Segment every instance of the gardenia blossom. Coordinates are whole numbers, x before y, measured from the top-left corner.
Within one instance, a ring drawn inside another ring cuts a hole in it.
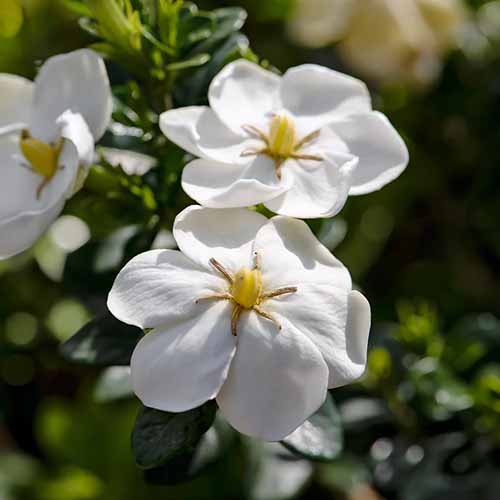
[[[269,220],[256,212],[240,208],[231,211],[191,206],[178,215],[174,223],[173,234],[180,250],[152,250],[134,257],[119,273],[108,298],[108,306],[113,315],[125,323],[152,330],[141,339],[132,356],[131,371],[134,391],[146,406],[169,412],[187,411],[215,398],[222,414],[234,428],[245,434],[269,441],[280,440],[296,429],[322,405],[329,389],[349,383],[361,376],[365,368],[370,319],[370,306],[361,293],[353,291],[349,272],[316,238],[304,222],[289,217],[277,216]]]
[[[213,208],[245,207],[261,203],[276,213],[301,218],[331,217],[342,208],[349,194],[363,194],[377,190],[400,175],[408,163],[408,153],[403,141],[384,115],[373,110],[367,88],[361,81],[327,68],[315,65],[303,65],[290,69],[281,77],[246,60],[238,60],[226,66],[212,81],[208,95],[210,106],[193,106],[170,110],[160,116],[160,126],[164,134],[172,141],[199,158],[189,163],[183,171],[182,184],[185,192],[202,205]]]
[[[84,49],[50,58],[41,68],[34,82],[16,75],[0,74],[0,161],[2,169],[2,179],[0,183],[0,258],[6,258],[21,252],[32,245],[60,213],[66,200],[82,186],[94,154],[94,143],[101,138],[109,121],[112,108],[112,101],[108,77],[102,59],[91,50]]]
[[[297,0],[289,26],[290,35],[297,43],[312,47],[321,47],[339,41],[339,50],[346,61],[366,76],[383,82],[405,81],[421,86],[431,83],[440,73],[443,56],[458,45],[460,32],[463,28],[467,17],[464,2],[460,0]]]

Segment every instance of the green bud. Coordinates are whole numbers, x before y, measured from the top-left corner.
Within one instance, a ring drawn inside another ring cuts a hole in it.
[[[116,0],[88,0],[88,4],[99,24],[99,30],[101,35],[121,49],[125,51],[140,51],[142,47],[141,37],[142,35],[142,27],[139,12],[133,10],[130,0],[123,1],[123,8],[118,4]]]

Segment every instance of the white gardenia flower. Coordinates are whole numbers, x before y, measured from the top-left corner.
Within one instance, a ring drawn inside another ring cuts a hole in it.
[[[385,116],[372,110],[369,93],[361,81],[327,68],[315,65],[303,65],[290,69],[281,77],[246,60],[238,60],[226,66],[212,81],[208,95],[210,106],[194,106],[170,110],[161,115],[160,128],[169,139],[199,158],[189,163],[183,171],[182,184],[185,191],[200,204],[213,208],[243,207],[261,203],[278,214],[301,218],[331,217],[341,210],[349,194],[363,194],[377,190],[400,175],[408,163],[408,153],[405,144]]]
[[[312,47],[319,47],[338,42],[341,55],[355,68],[368,77],[385,82],[398,82],[403,81],[422,86],[429,84],[440,74],[443,56],[458,45],[460,36],[467,18],[464,0],[297,0],[293,14],[288,24],[290,35],[297,43]]]
[[[146,406],[169,412],[184,412],[216,397],[221,412],[233,427],[245,434],[269,441],[280,440],[296,429],[322,405],[329,389],[349,383],[361,376],[365,368],[371,309],[366,299],[358,291],[353,291],[349,272],[316,238],[304,222],[289,217],[277,216],[269,220],[256,212],[245,209],[224,210],[190,206],[177,216],[172,231],[180,250],[152,250],[136,256],[119,272],[108,299],[108,306],[113,315],[123,322],[151,330],[138,344],[132,357],[131,370],[134,391]]]
[[[84,49],[49,58],[41,68],[34,82],[16,75],[0,74],[0,160],[2,171],[0,186],[0,259],[9,257],[31,247],[61,211],[66,200],[82,186],[94,154],[94,143],[101,138],[109,122],[112,108],[112,100],[109,82],[104,64],[101,58],[91,50]]]

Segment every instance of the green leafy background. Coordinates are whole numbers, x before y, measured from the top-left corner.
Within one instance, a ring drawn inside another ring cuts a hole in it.
[[[126,364],[141,332],[123,326],[105,313],[104,299],[118,269],[132,256],[153,246],[168,244],[172,219],[189,201],[180,188],[179,177],[185,156],[158,133],[157,116],[166,106],[203,103],[210,78],[228,61],[242,56],[281,70],[308,61],[354,72],[337,58],[334,49],[308,50],[290,44],[283,25],[292,0],[199,1],[200,9],[231,9],[208,14],[191,10],[174,29],[166,13],[157,35],[147,32],[137,36],[133,17],[126,35],[102,24],[93,1],[63,0],[0,1],[0,9],[11,9],[0,23],[0,70],[33,78],[40,63],[51,55],[91,44],[115,60],[109,67],[115,94],[114,122],[101,144],[112,149],[94,166],[83,191],[68,204],[64,213],[85,222],[90,239],[77,249],[61,246],[54,231],[47,234],[32,251],[0,264],[0,499],[7,500],[135,500],[143,498],[186,500],[209,499],[372,499],[380,497],[409,500],[498,498],[500,457],[500,64],[500,37],[489,36],[476,51],[456,51],[448,57],[441,79],[425,91],[417,92],[404,86],[383,87],[369,81],[376,108],[386,113],[402,134],[410,149],[411,163],[404,175],[378,193],[350,199],[341,214],[332,220],[310,222],[317,235],[345,263],[372,304],[373,320],[367,373],[359,383],[335,391],[320,412],[282,444],[265,444],[239,436],[215,414],[215,408],[203,407],[178,424],[175,416],[144,410],[131,394]],[[152,157],[157,165],[144,175],[131,175],[115,165],[117,149]],[[140,21],[147,30],[150,22],[147,9]],[[475,10],[485,1],[469,2]]]

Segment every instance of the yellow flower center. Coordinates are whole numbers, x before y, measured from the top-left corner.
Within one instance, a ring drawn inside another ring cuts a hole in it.
[[[34,172],[43,177],[43,179],[37,190],[37,198],[39,198],[43,189],[52,179],[59,168],[59,158],[63,145],[63,140],[61,139],[54,145],[43,142],[30,136],[29,131],[22,131],[19,147],[23,155],[28,162],[30,167]]]
[[[246,267],[244,267],[235,274],[231,288],[231,294],[234,301],[245,309],[249,309],[259,304],[262,291],[262,275],[260,270],[256,269],[250,270]]]
[[[290,156],[294,153],[296,144],[296,129],[293,121],[287,114],[276,114],[272,119],[270,125],[270,130],[268,142],[269,146],[269,152],[272,156],[286,158]]]
[[[20,141],[20,148],[25,158],[31,165],[33,171],[47,179],[52,179],[58,168],[58,162],[61,146],[53,146],[36,139],[29,137],[23,137]]]
[[[251,148],[242,151],[241,156],[254,156],[262,154],[269,156],[274,162],[277,177],[280,181],[282,177],[282,165],[288,159],[316,161],[323,161],[323,156],[303,151],[303,148],[313,143],[320,136],[320,130],[315,131],[298,140],[295,124],[292,118],[286,113],[275,113],[272,117],[269,126],[269,133],[264,132],[257,127],[249,124],[242,126],[243,130],[251,137],[258,139],[264,144],[263,147]]]
[[[209,261],[211,264],[226,280],[230,285],[228,291],[216,292],[202,296],[195,300],[195,304],[203,300],[211,299],[220,300],[227,300],[234,304],[231,319],[231,329],[232,335],[237,336],[237,327],[240,316],[244,310],[248,311],[252,310],[262,317],[273,322],[280,331],[282,326],[273,315],[260,306],[266,300],[297,292],[297,286],[291,286],[283,287],[268,291],[263,290],[262,276],[260,264],[260,254],[255,251],[255,267],[251,270],[246,267],[241,268],[234,276],[219,262],[212,257]]]

